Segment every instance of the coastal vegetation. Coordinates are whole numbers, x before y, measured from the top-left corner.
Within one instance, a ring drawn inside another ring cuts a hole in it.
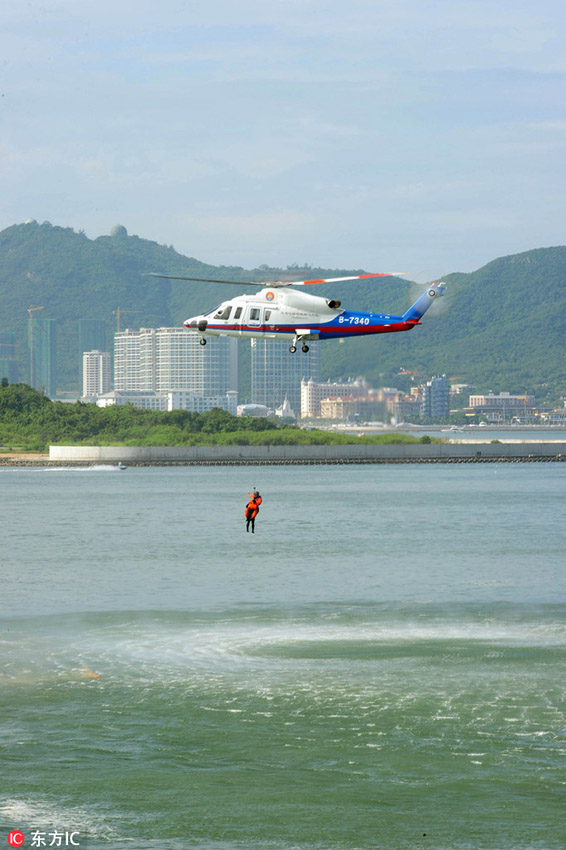
[[[278,424],[275,420],[261,417],[237,417],[217,408],[203,414],[180,410],[168,412],[141,410],[130,405],[110,406],[102,409],[93,404],[53,402],[48,397],[24,384],[10,384],[4,379],[0,387],[0,447],[5,451],[16,447],[27,451],[45,452],[50,444],[82,445],[163,446],[229,445],[313,445],[330,444],[419,442],[415,437],[397,434],[358,437],[347,434],[303,429]]]

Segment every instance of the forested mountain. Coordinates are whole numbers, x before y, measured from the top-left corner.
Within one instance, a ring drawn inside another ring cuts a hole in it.
[[[373,384],[401,385],[400,368],[428,376],[441,372],[484,390],[535,391],[538,398],[556,398],[566,390],[566,247],[544,248],[495,260],[472,274],[448,274],[446,296],[424,318],[422,326],[406,333],[322,343],[322,377],[366,376]],[[111,235],[89,240],[84,233],[33,221],[0,231],[0,331],[15,331],[20,364],[19,380],[28,379],[27,332],[28,306],[43,305],[42,315],[58,320],[58,385],[61,390],[79,390],[78,319],[93,318],[105,320],[109,341],[116,329],[115,309],[122,308],[122,327],[153,327],[179,325],[188,316],[206,310],[239,291],[220,285],[161,280],[142,276],[149,271],[258,281],[303,274],[303,269],[216,267],[179,254],[173,248],[128,235],[124,227],[114,227]],[[318,287],[326,297],[339,297],[346,308],[402,313],[417,294],[417,286],[398,277]],[[360,273],[364,270],[308,268],[308,278]],[[249,343],[241,341],[243,389],[245,394]]]

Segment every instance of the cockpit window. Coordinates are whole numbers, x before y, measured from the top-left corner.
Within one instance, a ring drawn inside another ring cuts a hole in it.
[[[215,319],[227,320],[230,316],[232,308],[232,306],[223,307],[221,306],[217,311],[214,316]]]

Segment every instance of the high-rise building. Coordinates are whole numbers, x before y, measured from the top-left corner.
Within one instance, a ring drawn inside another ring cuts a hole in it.
[[[251,396],[252,403],[265,405],[273,410],[282,405],[286,397],[293,410],[299,411],[301,407],[301,380],[319,380],[320,365],[319,344],[312,344],[307,355],[300,352],[293,354],[288,351],[289,345],[288,340],[281,340],[265,338],[252,338],[251,343]]]
[[[30,381],[31,386],[37,389],[42,389],[49,396],[55,396],[57,388],[56,348],[56,320],[30,313],[29,325]]]
[[[85,352],[98,351],[103,352],[107,351],[106,340],[106,324],[104,320],[100,319],[78,319],[78,367],[80,370],[81,379],[83,374],[83,355]]]
[[[10,331],[0,332],[0,378],[7,378],[10,384],[18,380],[18,362],[16,352],[16,348],[15,333]]]
[[[152,329],[142,328],[138,331],[126,330],[115,335],[114,380],[115,390],[168,392],[180,390],[203,396],[224,396],[228,391],[237,390],[237,339],[228,337],[210,338],[206,346],[199,345],[199,336],[181,327]]]
[[[143,389],[154,390],[154,385],[150,382],[148,386],[144,386],[141,377],[141,335],[140,331],[128,330],[114,334],[114,385],[116,390],[138,391]]]
[[[421,409],[421,418],[430,419],[437,421],[448,418],[450,413],[449,400],[450,395],[448,382],[445,375],[440,376],[435,376],[423,386],[422,392]]]
[[[83,367],[82,392],[83,398],[92,397],[96,397],[101,394],[108,393],[111,389],[111,358],[108,352],[98,350],[88,351],[83,353]]]

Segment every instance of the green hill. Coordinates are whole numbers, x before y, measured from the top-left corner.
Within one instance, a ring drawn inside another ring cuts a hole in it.
[[[421,327],[407,333],[323,343],[321,350],[323,377],[366,376],[372,384],[402,384],[397,374],[401,368],[425,375],[442,372],[483,389],[518,391],[535,390],[538,398],[556,398],[566,389],[565,288],[566,246],[536,250],[495,260],[472,274],[447,274],[447,295],[438,304],[439,315],[426,314]],[[92,240],[72,229],[32,222],[7,228],[0,235],[0,331],[16,332],[20,380],[27,380],[29,370],[27,348],[27,309],[31,304],[44,306],[43,316],[58,320],[58,389],[79,391],[78,318],[104,319],[109,341],[116,329],[115,309],[122,308],[122,327],[151,327],[179,325],[187,316],[210,308],[238,291],[214,284],[196,284],[143,277],[149,271],[258,281],[303,273],[296,269],[216,267],[179,254],[173,248],[128,235],[124,228],[113,228],[113,234]],[[415,296],[416,285],[393,277],[375,282],[359,281],[320,288],[320,295],[339,297],[347,308],[402,312]],[[358,273],[364,270],[308,268],[309,278]],[[242,340],[242,391],[246,395],[249,345]]]

